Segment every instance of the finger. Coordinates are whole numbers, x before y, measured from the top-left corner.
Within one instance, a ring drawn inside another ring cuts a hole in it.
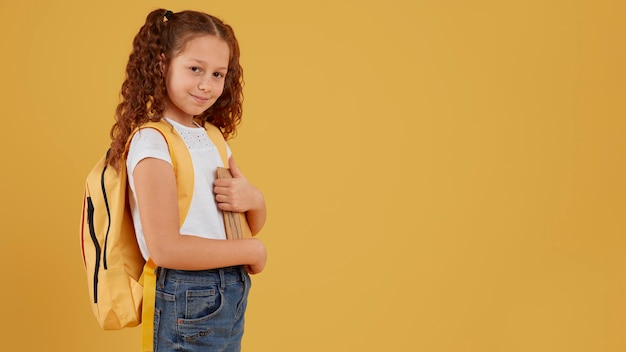
[[[214,186],[223,187],[228,187],[233,183],[233,179],[215,179],[214,184]]]
[[[234,158],[232,156],[229,160],[229,167],[233,178],[243,177],[243,175],[238,167],[235,162]]]
[[[217,205],[220,210],[225,211],[234,211],[233,208],[230,203],[222,202],[218,202]]]
[[[223,211],[237,212],[238,213],[245,212],[245,208],[239,203],[230,199],[226,200],[228,201],[222,202],[217,201],[218,208]]]
[[[229,193],[228,190],[230,189],[226,187],[219,187],[215,186],[213,190],[215,194],[221,194],[225,195]]]

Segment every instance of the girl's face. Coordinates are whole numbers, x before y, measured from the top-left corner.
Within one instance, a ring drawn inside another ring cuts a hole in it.
[[[193,126],[193,117],[199,115],[212,106],[222,93],[228,68],[230,50],[228,45],[224,40],[212,35],[202,35],[189,40],[183,50],[170,60],[169,64],[165,65],[165,82],[168,99],[164,113],[164,116],[172,119],[184,125]]]

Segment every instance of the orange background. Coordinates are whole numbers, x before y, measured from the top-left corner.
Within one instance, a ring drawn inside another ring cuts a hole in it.
[[[266,271],[254,278],[243,351],[534,351],[626,351],[626,63],[626,3],[622,1],[373,0],[369,1],[103,1],[99,2],[26,0],[1,3],[0,95],[3,117],[0,132],[2,169],[0,259],[2,318],[0,351],[138,351],[140,328],[106,333],[98,327],[90,309],[77,236],[84,177],[106,147],[131,42],[148,12],[157,7],[203,10],[223,18],[235,28],[241,47],[246,80],[244,122],[231,147],[245,175],[265,192],[270,218],[261,236],[271,253]]]

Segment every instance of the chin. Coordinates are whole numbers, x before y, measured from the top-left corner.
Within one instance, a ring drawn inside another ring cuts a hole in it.
[[[189,109],[186,113],[195,117],[196,116],[203,114],[208,108],[209,107],[202,109]]]

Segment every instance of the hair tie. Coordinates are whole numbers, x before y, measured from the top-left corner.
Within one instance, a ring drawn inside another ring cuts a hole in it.
[[[173,14],[173,12],[169,10],[167,10],[164,15],[164,21],[168,21]]]

